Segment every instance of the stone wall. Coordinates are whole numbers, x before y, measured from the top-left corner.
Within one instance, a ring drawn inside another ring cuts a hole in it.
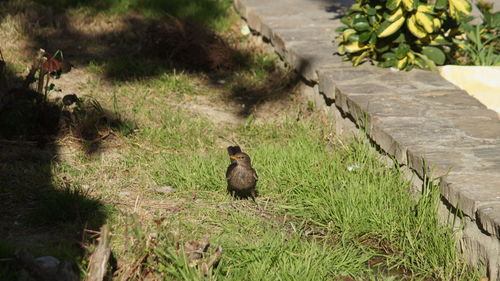
[[[365,134],[381,152],[401,166],[413,180],[415,189],[422,188],[422,179],[429,176],[439,179],[441,198],[440,214],[444,219],[457,212],[463,214],[463,220],[457,222],[462,226],[460,233],[460,247],[469,262],[485,269],[491,281],[500,281],[500,121],[496,113],[487,109],[484,105],[435,73],[421,70],[413,70],[409,72],[396,72],[366,64],[355,68],[334,54],[336,50],[332,42],[336,35],[335,30],[340,24],[339,20],[342,12],[349,3],[327,0],[234,0],[235,7],[255,34],[264,38],[288,65],[294,68],[303,77],[302,93],[315,103],[316,107],[331,115],[338,134]]]

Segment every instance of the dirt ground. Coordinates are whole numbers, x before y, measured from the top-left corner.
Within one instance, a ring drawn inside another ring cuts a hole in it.
[[[230,33],[215,35],[200,26],[171,19],[165,23],[150,20],[138,14],[108,15],[90,13],[82,10],[69,13],[57,13],[52,9],[32,2],[0,2],[0,46],[4,60],[9,64],[8,89],[20,88],[39,49],[43,49],[49,54],[63,53],[60,58],[72,64],[71,71],[51,80],[56,90],[49,92],[49,101],[56,103],[68,94],[75,94],[79,97],[89,96],[98,101],[106,111],[112,113],[118,85],[140,83],[140,90],[148,90],[147,82],[164,74],[148,67],[148,62],[155,61],[161,65],[170,65],[187,73],[187,79],[195,79],[201,88],[210,92],[187,95],[172,99],[162,99],[157,102],[165,103],[196,116],[202,116],[223,127],[237,127],[252,118],[253,122],[267,122],[283,116],[283,112],[294,111],[300,98],[291,94],[299,82],[293,73],[275,69],[269,71],[261,84],[240,78],[242,72],[253,71],[247,56],[253,53],[263,53],[267,51],[261,41],[251,36],[245,38],[240,34],[241,24],[235,25]],[[36,254],[55,255],[70,251],[67,256],[84,253],[84,246],[92,243],[92,233],[105,221],[104,216],[99,210],[103,203],[114,205],[122,212],[133,211],[144,217],[152,218],[150,210],[161,206],[176,213],[185,205],[182,198],[175,201],[168,201],[142,198],[133,188],[110,197],[90,187],[85,196],[67,194],[59,188],[73,184],[62,175],[55,176],[51,162],[62,161],[70,164],[83,154],[98,155],[103,159],[120,158],[120,147],[137,145],[147,149],[147,144],[134,144],[105,126],[89,137],[74,134],[74,130],[60,130],[52,134],[17,137],[0,141],[0,180],[3,186],[0,190],[1,209],[0,216],[0,237],[7,238],[11,253],[13,249],[28,248]],[[76,221],[65,224],[50,224],[50,219],[29,224],[19,221],[33,212],[58,212],[53,209],[39,210],[38,202],[46,200],[68,200],[71,204],[76,204],[81,213],[75,214]],[[130,115],[131,96],[119,100],[124,119],[134,119]],[[221,147],[231,144],[232,140],[222,137],[218,141]],[[174,40],[175,46],[164,45]],[[92,146],[91,153],[87,153],[88,146]]]

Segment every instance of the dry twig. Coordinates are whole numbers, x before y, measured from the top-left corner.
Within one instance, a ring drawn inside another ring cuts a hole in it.
[[[46,50],[40,49],[38,52],[36,57],[31,67],[30,68],[28,75],[27,75],[23,84],[23,88],[29,88],[29,85],[35,81],[35,76],[37,71],[40,70],[42,64],[45,62],[46,58],[44,57],[45,51]],[[43,84],[43,80],[42,78],[42,82]]]
[[[6,73],[6,63],[3,57],[3,55],[1,49],[0,50],[0,96],[2,93],[5,94],[8,88]]]
[[[109,244],[110,234],[108,226],[105,225],[101,227],[101,234],[97,248],[94,251],[90,258],[88,274],[85,280],[88,281],[102,281],[104,278],[107,271],[107,265],[111,252]]]

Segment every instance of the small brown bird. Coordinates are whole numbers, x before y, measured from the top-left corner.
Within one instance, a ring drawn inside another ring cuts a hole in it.
[[[230,146],[227,148],[231,161],[231,163],[227,169],[226,176],[227,182],[228,184],[227,189],[233,198],[246,198],[251,197],[254,202],[257,194],[255,189],[258,178],[256,171],[252,168],[251,164],[251,160],[247,153],[242,152],[239,146]]]

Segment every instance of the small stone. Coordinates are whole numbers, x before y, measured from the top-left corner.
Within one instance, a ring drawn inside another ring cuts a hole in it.
[[[175,189],[171,186],[161,186],[159,187],[151,188],[155,191],[161,193],[174,193],[175,191]]]
[[[250,34],[251,32],[248,26],[249,25],[244,25],[241,29],[241,34],[245,36]]]
[[[79,99],[76,94],[67,94],[69,95],[65,95],[62,99],[62,101],[65,106],[69,106],[79,101]]]
[[[117,194],[121,197],[128,197],[130,194],[131,193],[126,191],[122,191]]]
[[[60,263],[60,261],[56,258],[52,256],[43,256],[35,259],[36,263],[42,268],[45,270],[56,270]]]
[[[347,169],[349,172],[353,171],[360,168],[361,167],[357,164],[353,164],[355,165],[348,166]]]

